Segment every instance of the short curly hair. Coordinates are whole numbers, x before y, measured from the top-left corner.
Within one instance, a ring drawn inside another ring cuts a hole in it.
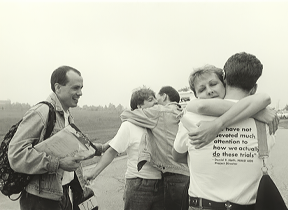
[[[153,96],[155,99],[155,92],[149,88],[148,88],[144,86],[140,88],[135,89],[131,96],[130,103],[131,110],[134,110],[138,108],[137,106],[139,105],[143,105],[144,104],[144,100],[146,100],[151,96]]]
[[[240,88],[241,89],[248,92],[255,86],[257,81],[262,74],[263,66],[259,59],[255,56],[251,54],[244,52],[240,52],[242,53],[237,53],[231,56],[226,62],[224,66],[224,70],[226,75],[226,84],[232,87]]]
[[[197,96],[195,88],[195,79],[200,77],[202,75],[206,73],[215,73],[219,79],[223,84],[225,86],[224,80],[225,78],[225,74],[223,70],[223,69],[218,68],[212,65],[208,65],[208,64],[201,67],[193,69],[195,70],[190,74],[189,79],[189,84],[190,88],[193,92],[196,98]]]

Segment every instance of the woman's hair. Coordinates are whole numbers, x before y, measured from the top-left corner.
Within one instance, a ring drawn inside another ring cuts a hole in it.
[[[205,66],[197,68],[196,67],[190,75],[189,78],[189,84],[190,88],[193,92],[196,98],[197,96],[195,89],[195,82],[196,78],[198,78],[204,74],[209,73],[209,74],[213,73],[216,74],[219,79],[223,84],[225,86],[224,80],[225,78],[225,74],[223,70],[223,69],[218,68],[212,65],[205,65]]]
[[[130,103],[131,110],[134,110],[138,108],[137,106],[139,105],[143,105],[144,101],[145,100],[146,100],[151,96],[153,96],[155,99],[155,92],[152,90],[144,86],[140,88],[138,88],[132,93]]]

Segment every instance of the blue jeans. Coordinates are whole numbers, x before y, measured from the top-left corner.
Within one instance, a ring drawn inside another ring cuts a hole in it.
[[[23,210],[72,210],[72,205],[69,196],[69,188],[65,186],[64,188],[63,186],[63,195],[60,201],[53,200],[39,197],[32,194],[28,193],[25,191],[24,190],[20,199],[20,209]]]
[[[163,174],[164,182],[164,194],[165,210],[188,210],[189,204],[188,188],[189,186],[189,176],[181,175],[182,174],[169,173],[165,173]]]
[[[190,205],[189,210],[211,210],[213,209],[208,209],[197,207],[191,207]]]
[[[123,198],[124,200],[124,210],[163,210],[164,208],[164,191],[163,180],[157,179],[147,179],[137,178],[133,178],[131,179],[126,179],[125,189]]]

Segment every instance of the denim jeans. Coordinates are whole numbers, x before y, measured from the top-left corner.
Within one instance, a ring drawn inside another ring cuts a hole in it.
[[[191,207],[190,205],[189,210],[214,210],[210,208],[211,209],[207,209],[198,207]]]
[[[42,198],[26,192],[27,191],[23,191],[22,195],[20,199],[20,209],[23,210],[72,210],[72,205],[69,196],[69,188],[67,187],[63,187],[63,195],[61,200],[59,201],[43,198]]]
[[[188,210],[189,204],[188,188],[189,186],[189,176],[179,174],[171,173],[165,173],[163,174],[164,182],[164,196],[165,210]]]
[[[164,208],[164,191],[163,180],[157,179],[147,179],[137,178],[133,178],[131,179],[126,179],[125,189],[123,198],[124,200],[124,210],[163,210]]]

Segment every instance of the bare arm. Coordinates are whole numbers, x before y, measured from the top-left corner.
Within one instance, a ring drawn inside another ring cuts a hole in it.
[[[218,118],[216,120],[220,125],[220,131],[228,126],[229,126],[235,123],[253,116],[254,115],[261,110],[267,107],[271,102],[271,101],[270,97],[266,94],[257,94],[255,95],[247,96],[239,101],[226,112]]]
[[[186,110],[194,113],[219,117],[220,116],[230,109],[235,103],[233,102],[217,98],[213,99],[196,99],[189,102],[186,107]],[[248,117],[251,117],[255,119],[264,123],[268,124],[269,128],[269,132],[270,134],[274,134],[278,128],[279,120],[279,119],[276,114],[276,111],[269,108],[265,108],[261,110],[259,109],[264,106],[259,106],[258,113],[257,110],[257,106],[255,106],[255,113],[252,109],[251,111],[251,115]],[[269,100],[270,100],[268,95],[264,94],[258,94],[251,96],[249,96],[248,100],[246,96],[247,103],[256,103],[256,105],[265,105],[265,103]],[[240,114],[240,119],[242,118]],[[264,102],[263,104],[261,103]]]
[[[213,98],[209,99],[198,99],[192,100],[187,104],[186,109],[187,111],[199,114],[213,116],[220,116],[230,109],[235,103],[234,102],[221,99],[217,98]]]
[[[264,123],[268,124],[269,129],[269,133],[270,135],[275,134],[276,130],[277,131],[280,119],[279,118],[277,115],[277,111],[268,107],[264,109],[263,109],[253,116],[253,118]]]
[[[230,101],[217,98],[213,98],[209,99],[196,99],[189,102],[186,107],[186,110],[192,112],[199,114],[219,117],[229,110],[234,104],[235,106],[235,102]],[[237,105],[234,109],[234,113],[231,113],[235,116],[239,114],[243,111],[243,109],[249,108],[251,110],[247,110],[252,114],[248,117],[251,117],[261,110],[265,108],[271,103],[271,99],[268,95],[263,93],[259,93],[254,95],[248,96],[239,101],[243,101]],[[240,115],[240,119],[242,118]]]
[[[259,111],[263,109],[271,103],[270,97],[266,94],[257,94],[252,96],[248,96],[244,98],[239,101],[226,112],[218,118],[213,121],[209,122],[201,122],[197,125],[200,126],[192,132],[189,133],[189,137],[193,145],[196,145],[196,148],[200,148],[210,143],[216,136],[221,130],[235,123],[247,118],[251,117]]]
[[[115,150],[111,147],[109,147],[105,153],[103,155],[100,160],[97,164],[95,168],[88,174],[84,176],[85,179],[89,181],[94,179],[110,164],[116,156],[118,154],[116,150]]]
[[[187,164],[187,152],[185,153],[178,153],[173,147],[172,151],[173,159],[177,162]]]

